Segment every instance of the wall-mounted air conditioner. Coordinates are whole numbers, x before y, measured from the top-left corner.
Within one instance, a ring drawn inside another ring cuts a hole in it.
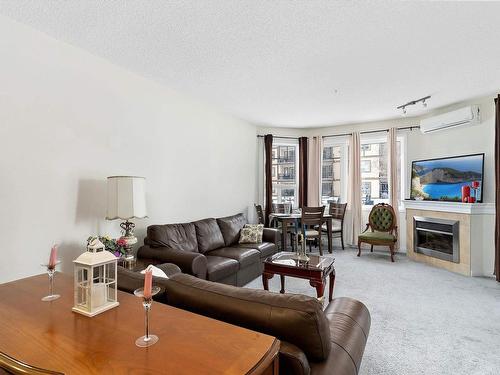
[[[429,133],[461,126],[480,124],[480,110],[478,105],[472,105],[450,112],[421,120],[420,129],[422,133]]]

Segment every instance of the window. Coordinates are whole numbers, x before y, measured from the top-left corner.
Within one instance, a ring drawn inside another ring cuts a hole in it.
[[[370,195],[371,193],[371,182],[364,182],[363,181],[361,190],[363,194]]]
[[[371,172],[371,161],[369,160],[362,160],[361,163],[361,172],[367,172],[367,173]]]
[[[329,203],[341,201],[345,203],[346,199],[343,195],[345,189],[342,189],[342,184],[345,180],[347,164],[345,156],[346,142],[338,139],[334,140],[326,140],[323,148],[321,186],[321,194],[322,204],[328,205]]]
[[[362,140],[361,145],[361,172],[362,184],[361,189],[363,205],[372,205],[383,202],[388,204],[389,200],[388,173],[388,163],[387,142],[385,137],[382,139],[370,139]],[[398,196],[401,197],[401,185],[404,184],[404,176],[401,175],[401,165],[403,161],[401,157],[402,138],[398,137],[397,146],[397,151],[398,169],[399,178],[401,183],[398,186]]]
[[[273,203],[292,203],[292,206],[297,206],[298,202],[298,186],[296,173],[298,162],[297,158],[298,154],[298,144],[274,143],[272,153],[272,167],[273,171],[272,178],[272,184],[273,188],[272,195]]]
[[[322,175],[324,179],[328,179],[333,178],[333,166],[332,164],[322,165]]]

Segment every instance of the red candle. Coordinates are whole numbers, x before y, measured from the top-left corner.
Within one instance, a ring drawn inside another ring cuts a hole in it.
[[[48,266],[49,269],[54,269],[56,265],[57,259],[57,245],[54,245],[51,249]]]
[[[145,272],[144,285],[143,293],[144,297],[144,298],[149,299],[152,297],[152,268],[148,267]]]
[[[462,186],[462,202],[468,202],[468,198],[470,197],[470,186],[466,185]]]

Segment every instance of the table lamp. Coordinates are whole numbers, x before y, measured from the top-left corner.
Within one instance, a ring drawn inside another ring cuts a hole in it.
[[[133,245],[137,243],[137,239],[133,233],[135,224],[129,221],[132,218],[147,218],[145,191],[145,178],[133,176],[112,176],[107,178],[107,210],[106,219],[109,220],[121,219],[126,221],[119,224],[123,231],[121,239],[125,244],[125,252],[124,261],[134,261],[134,256],[132,250]]]

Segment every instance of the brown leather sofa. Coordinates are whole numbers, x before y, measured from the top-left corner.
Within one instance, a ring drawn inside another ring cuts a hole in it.
[[[156,296],[156,300],[183,309],[277,337],[280,341],[280,374],[291,375],[353,375],[358,373],[370,327],[370,315],[366,307],[359,301],[345,297],[333,299],[324,312],[317,299],[302,295],[272,293],[267,291],[242,288],[215,283],[174,271],[169,279],[154,278],[154,284],[160,286],[161,292]],[[130,292],[143,285],[143,275],[135,274],[122,270],[118,277],[119,289]]]
[[[238,244],[240,231],[247,222],[243,214],[238,214],[232,216],[220,218],[208,218],[190,223],[158,225],[152,225],[147,228],[147,236],[144,241],[145,245],[139,248],[137,255],[139,259],[153,263],[173,263],[180,267],[183,273],[190,274],[202,279],[233,285],[243,286],[263,273],[263,259],[277,252],[277,245],[279,241],[279,233],[276,229],[264,228],[263,242],[259,244]]]

